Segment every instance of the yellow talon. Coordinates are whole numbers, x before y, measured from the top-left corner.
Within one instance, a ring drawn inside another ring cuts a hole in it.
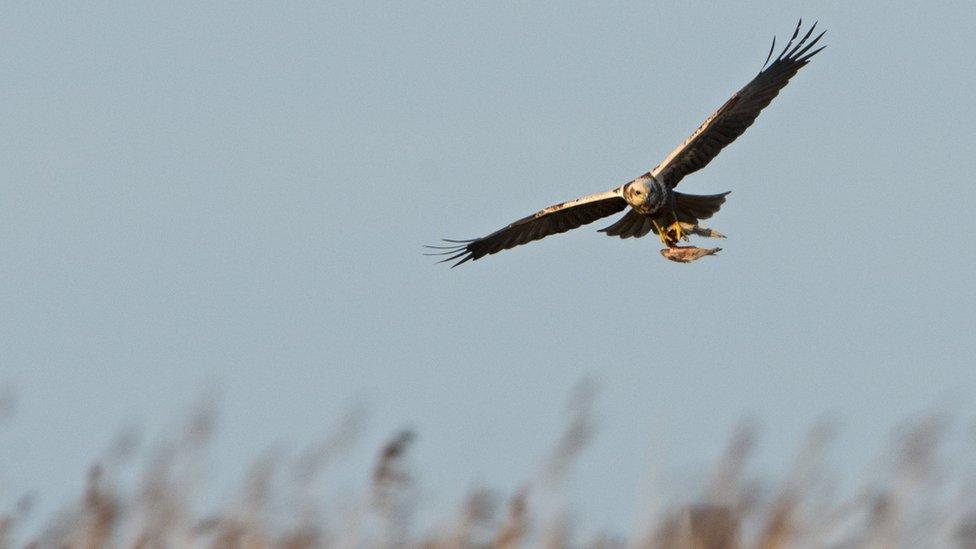
[[[663,229],[657,222],[657,221],[652,219],[652,222],[662,244],[670,248],[674,244],[670,240],[667,235],[667,231]]]
[[[675,242],[681,240],[688,241],[688,237],[683,228],[682,224],[677,217],[676,213],[672,211],[672,216],[674,221],[669,228],[673,228],[675,235]]]
[[[676,221],[669,226],[669,231],[673,229],[675,234],[674,238],[676,242],[680,240],[688,240],[688,239],[683,230],[680,222],[676,220]]]

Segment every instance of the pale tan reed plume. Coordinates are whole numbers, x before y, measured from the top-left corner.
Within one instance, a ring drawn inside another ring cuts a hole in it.
[[[510,495],[473,486],[454,510],[432,524],[417,524],[424,464],[412,461],[416,433],[408,429],[394,432],[378,450],[372,465],[362,465],[363,492],[343,495],[342,501],[323,497],[315,486],[356,444],[365,429],[365,411],[357,408],[338,420],[329,435],[293,456],[285,450],[271,450],[255,460],[235,495],[214,511],[203,508],[211,446],[216,430],[215,405],[211,398],[195,408],[173,434],[152,444],[142,444],[137,429],[125,428],[90,469],[83,493],[29,531],[34,499],[0,492],[9,508],[0,513],[0,547],[69,548],[165,548],[176,547],[309,549],[323,547],[411,547],[437,549],[544,547],[640,548],[667,549],[950,547],[976,548],[976,466],[951,466],[960,449],[946,451],[957,431],[947,416],[933,413],[899,427],[889,448],[856,490],[841,491],[826,461],[838,429],[826,421],[813,426],[785,472],[755,471],[753,456],[762,443],[756,422],[745,422],[733,431],[727,446],[710,471],[703,471],[695,490],[679,483],[650,495],[667,501],[653,517],[646,518],[633,539],[602,530],[590,534],[578,527],[587,517],[575,515],[564,496],[566,484],[585,472],[576,470],[575,462],[597,436],[595,382],[581,383],[571,394],[563,430],[552,435],[552,448],[537,471]],[[12,393],[0,390],[0,428],[14,419],[16,407]],[[971,442],[962,446],[971,458],[974,453]],[[964,436],[976,438],[976,430],[968,430]],[[140,467],[136,456],[149,456]]]

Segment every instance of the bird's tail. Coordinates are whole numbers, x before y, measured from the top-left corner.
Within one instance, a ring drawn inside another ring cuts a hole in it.
[[[675,212],[680,221],[696,225],[698,220],[708,219],[718,211],[724,203],[729,192],[712,195],[694,195],[674,192],[675,202]]]
[[[675,192],[675,210],[678,220],[693,227],[697,227],[699,220],[709,218],[719,210],[729,192],[713,195],[692,195]],[[626,215],[612,225],[600,230],[610,236],[617,236],[621,238],[640,238],[651,232],[658,233],[651,217],[630,210]],[[702,233],[702,236],[715,236],[719,234],[706,229],[701,229],[709,234]]]

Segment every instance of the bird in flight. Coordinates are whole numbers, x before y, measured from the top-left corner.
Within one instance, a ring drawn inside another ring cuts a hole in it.
[[[802,19],[781,53],[774,60],[775,38],[760,72],[711,116],[686,140],[652,170],[615,189],[551,206],[514,222],[492,234],[472,240],[444,240],[447,245],[426,247],[441,250],[430,254],[448,256],[440,262],[456,261],[451,267],[555,234],[562,233],[630,208],[621,219],[600,231],[612,236],[640,238],[653,231],[666,247],[662,254],[677,261],[685,261],[716,252],[719,248],[708,250],[681,247],[676,245],[690,234],[708,237],[723,237],[718,232],[699,226],[698,221],[709,218],[719,210],[729,193],[710,195],[685,194],[673,190],[683,177],[703,168],[752,124],[761,112],[798,71],[826,46],[813,49],[825,32],[811,39],[816,22],[798,42]],[[679,252],[702,251],[692,255]]]

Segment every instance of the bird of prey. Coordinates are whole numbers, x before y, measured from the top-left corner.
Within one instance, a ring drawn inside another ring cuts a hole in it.
[[[752,124],[760,113],[799,70],[823,47],[812,49],[824,35],[823,31],[811,40],[816,22],[798,42],[802,19],[781,53],[774,60],[775,38],[760,72],[711,116],[686,140],[652,170],[615,189],[551,206],[514,222],[492,234],[472,240],[444,240],[448,245],[427,247],[442,250],[429,255],[447,255],[441,262],[457,261],[451,267],[555,234],[562,233],[630,208],[621,219],[600,231],[610,236],[640,238],[653,231],[667,248],[661,253],[682,251],[677,243],[691,234],[721,238],[719,233],[699,226],[699,220],[708,219],[720,209],[729,192],[712,195],[697,195],[681,193],[674,190],[683,177],[703,168]],[[674,253],[672,259],[683,254]]]

